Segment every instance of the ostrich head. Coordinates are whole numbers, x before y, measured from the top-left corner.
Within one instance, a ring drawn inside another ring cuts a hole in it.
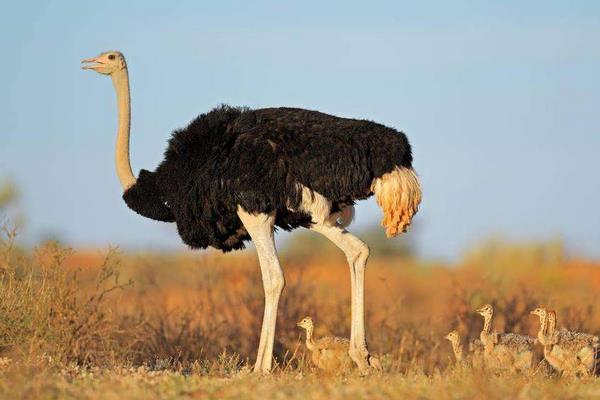
[[[455,330],[449,332],[444,338],[448,340],[452,343],[459,343],[460,341],[460,337],[459,333]]]
[[[487,304],[474,311],[477,313],[481,315],[485,318],[491,318],[493,314],[493,308],[491,304]]]
[[[121,71],[127,68],[126,62],[123,54],[117,51],[106,51],[95,57],[89,58],[82,60],[82,63],[86,65],[82,66],[83,69],[93,70],[104,75],[111,75],[116,72]]]
[[[547,311],[546,309],[542,307],[538,307],[530,312],[530,314],[535,315],[536,315],[541,318],[544,317],[546,317],[548,312]]]
[[[313,321],[311,317],[306,317],[296,324],[298,326],[305,329],[305,330],[312,329],[313,327]]]

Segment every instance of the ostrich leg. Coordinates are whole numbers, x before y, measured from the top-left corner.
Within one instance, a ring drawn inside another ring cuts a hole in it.
[[[366,373],[370,367],[380,369],[381,367],[379,361],[370,355],[367,348],[364,320],[364,272],[369,254],[369,247],[359,239],[340,227],[329,225],[326,223],[320,223],[312,226],[311,229],[322,234],[330,240],[344,252],[349,263],[351,279],[351,317],[352,321],[351,328],[349,356],[355,361],[361,372]]]
[[[253,372],[266,373],[270,371],[272,363],[272,357],[278,304],[280,296],[285,284],[283,273],[280,266],[274,242],[274,225],[275,217],[274,213],[253,215],[238,207],[238,216],[254,242],[257,252],[262,275],[263,285],[265,296],[265,307],[257,357]]]

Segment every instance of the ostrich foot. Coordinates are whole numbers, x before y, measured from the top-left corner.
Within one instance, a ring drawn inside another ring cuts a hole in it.
[[[252,373],[255,375],[259,376],[268,375],[270,374],[270,370],[262,366],[255,366]]]
[[[379,359],[373,356],[369,355],[369,360],[368,358],[369,366],[379,372],[383,372],[383,368]]]
[[[380,362],[377,358],[370,355],[367,349],[357,349],[355,350],[350,350],[349,354],[352,360],[354,361],[362,375],[368,375],[373,370],[377,371],[381,371],[382,367]]]

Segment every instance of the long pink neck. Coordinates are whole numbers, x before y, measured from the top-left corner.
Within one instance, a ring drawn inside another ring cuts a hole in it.
[[[129,82],[128,72],[126,67],[111,75],[114,87],[116,92],[118,113],[118,129],[115,152],[115,160],[116,170],[120,184],[125,191],[136,183],[136,179],[133,174],[130,163],[129,140],[130,136],[131,108]]]

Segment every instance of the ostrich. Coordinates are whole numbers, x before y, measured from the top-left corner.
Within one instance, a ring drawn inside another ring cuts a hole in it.
[[[459,364],[465,361],[465,352],[462,344],[461,343],[461,336],[457,330],[451,330],[444,338],[450,342],[457,364]],[[484,351],[484,346],[480,339],[475,339],[468,342],[467,355],[473,366],[478,367],[483,363],[481,363]]]
[[[306,338],[305,343],[307,348],[311,353],[311,360],[315,366],[323,370],[332,371],[347,371],[351,366],[352,361],[348,355],[349,340],[345,338],[328,336],[315,340],[313,336],[314,328],[314,324],[311,317],[306,317],[296,325],[306,330]]]
[[[563,347],[567,357],[570,359],[570,366],[572,366],[575,374],[580,373],[584,376],[590,376],[596,374],[598,353],[600,346],[600,340],[598,336],[582,332],[571,331],[564,328],[557,329],[557,319],[555,310],[548,310],[548,335],[550,336],[555,348],[559,346]]]
[[[82,61],[83,67],[111,77],[116,93],[118,109],[118,128],[115,157],[117,175],[124,191],[123,198],[129,208],[145,217],[165,222],[175,222],[182,241],[194,250],[212,247],[225,251],[244,248],[244,241],[253,240],[258,255],[265,297],[263,320],[254,372],[268,373],[271,368],[278,302],[285,283],[274,242],[274,227],[286,230],[304,227],[322,234],[343,251],[349,263],[351,280],[351,333],[349,355],[362,372],[379,364],[368,352],[364,323],[364,271],[370,250],[364,243],[345,229],[351,223],[354,202],[374,195],[383,212],[382,224],[389,238],[407,230],[422,198],[420,184],[412,166],[411,147],[404,133],[370,121],[341,118],[314,111],[294,108],[278,108],[252,109],[221,106],[194,119],[186,128],[174,130],[162,162],[153,172],[142,169],[136,178],[131,169],[129,156],[130,114],[129,76],[125,57],[119,51],[108,51]]]
[[[553,310],[548,310],[542,307],[538,307],[530,313],[536,315],[540,318],[540,328],[538,334],[538,340],[544,347],[544,356],[552,366],[564,376],[573,375],[580,373],[584,376],[589,376],[595,374],[596,370],[596,361],[599,344],[598,337],[590,334],[579,332],[570,331],[566,329],[557,329],[557,323],[556,312]]]
[[[488,367],[499,369],[508,369],[524,371],[530,369],[532,365],[534,340],[530,337],[514,333],[499,333],[492,330],[492,320],[494,311],[491,304],[487,304],[476,310],[484,319],[484,325],[480,335],[480,339],[484,346],[484,359]]]

